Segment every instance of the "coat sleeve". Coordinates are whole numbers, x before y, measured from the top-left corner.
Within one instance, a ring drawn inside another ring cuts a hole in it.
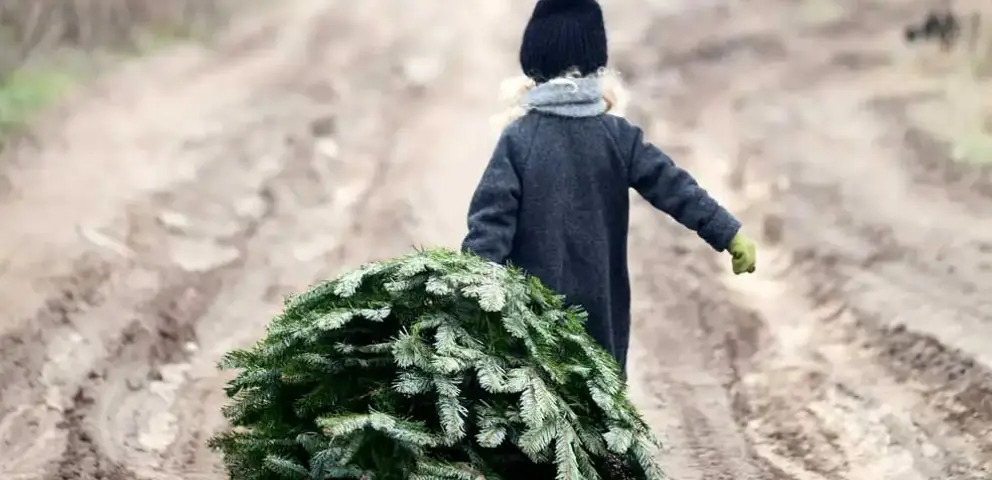
[[[496,147],[471,200],[468,215],[468,232],[462,244],[462,249],[494,262],[502,264],[506,261],[510,253],[516,232],[518,210],[521,188],[520,181],[512,156],[511,141],[505,133],[501,137]]]
[[[625,121],[621,121],[620,134],[621,148],[626,148],[629,153],[628,173],[629,185],[656,208],[671,216],[682,225],[695,232],[716,251],[724,251],[741,227],[741,223],[704,190],[691,175],[674,163],[670,157],[657,147],[645,141],[642,129]]]

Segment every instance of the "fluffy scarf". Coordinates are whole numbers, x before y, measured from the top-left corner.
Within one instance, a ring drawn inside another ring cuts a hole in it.
[[[492,119],[494,126],[499,130],[531,110],[557,115],[574,117],[593,116],[605,113],[622,116],[628,101],[628,95],[617,74],[611,71],[605,71],[590,76],[580,77],[572,75],[559,78],[538,85],[525,76],[513,77],[502,82],[500,98],[507,107],[504,111]]]

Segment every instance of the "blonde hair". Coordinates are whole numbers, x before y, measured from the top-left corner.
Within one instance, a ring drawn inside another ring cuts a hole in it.
[[[492,117],[491,121],[495,129],[501,130],[511,123],[527,113],[527,109],[524,104],[527,93],[537,85],[535,81],[523,75],[506,79],[501,83],[499,98],[505,107],[502,112]],[[629,95],[621,80],[619,73],[613,70],[603,69],[588,76],[597,78],[600,82],[607,113],[623,117],[629,100]],[[552,80],[548,83],[570,83],[572,79],[582,77],[575,70]]]

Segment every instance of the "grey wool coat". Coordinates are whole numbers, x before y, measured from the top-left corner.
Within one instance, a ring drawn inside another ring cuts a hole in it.
[[[532,91],[528,103],[529,112],[504,129],[470,203],[467,234],[461,248],[494,262],[517,266],[565,296],[567,303],[580,305],[590,314],[586,327],[591,336],[625,368],[630,332],[630,291],[627,254],[629,215],[629,189],[633,188],[651,204],[697,234],[716,251],[724,251],[742,224],[716,201],[686,171],[678,167],[665,153],[645,140],[641,129],[623,118],[607,114],[596,81],[581,78],[576,88],[544,84]]]

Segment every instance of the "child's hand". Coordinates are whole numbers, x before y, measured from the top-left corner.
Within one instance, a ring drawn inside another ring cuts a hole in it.
[[[738,232],[731,241],[727,249],[732,257],[732,262],[733,272],[738,275],[745,273],[752,273],[755,271],[756,259],[756,250],[754,242],[739,232]]]

